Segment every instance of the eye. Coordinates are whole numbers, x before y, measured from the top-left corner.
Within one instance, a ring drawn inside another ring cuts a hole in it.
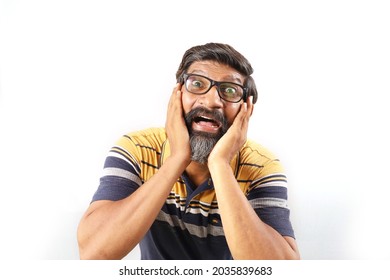
[[[231,95],[235,95],[236,93],[236,89],[231,87],[230,87],[228,88],[227,88],[224,90],[225,94]]]
[[[210,82],[206,79],[200,76],[192,75],[193,76],[189,76],[186,83],[187,90],[193,93],[201,94],[205,93],[208,89],[210,85]]]
[[[197,88],[201,88],[203,87],[203,83],[199,80],[194,79],[194,80],[191,81],[191,87]]]
[[[243,88],[236,84],[232,83],[221,83],[219,89],[223,99],[230,102],[237,102],[241,100],[243,96],[244,93]]]
[[[220,87],[221,92],[227,97],[233,97],[237,96],[238,92],[238,90],[237,86],[229,84],[221,84]]]

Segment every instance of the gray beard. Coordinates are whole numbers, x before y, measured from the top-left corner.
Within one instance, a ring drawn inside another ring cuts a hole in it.
[[[185,119],[190,138],[191,156],[191,160],[197,162],[201,164],[207,164],[208,158],[211,152],[218,141],[226,132],[228,128],[228,124],[226,119],[223,114],[216,110],[209,110],[203,107],[199,107],[190,111],[185,117]],[[207,112],[210,116],[211,115],[222,124],[219,133],[209,133],[200,131],[196,131],[192,130],[192,122],[194,118],[203,112]]]
[[[221,136],[217,137],[212,137],[204,135],[199,135],[204,133],[195,132],[197,133],[191,133],[190,140],[190,145],[192,154],[191,156],[191,160],[197,162],[201,164],[207,164],[207,161],[210,154],[216,143],[217,143]]]

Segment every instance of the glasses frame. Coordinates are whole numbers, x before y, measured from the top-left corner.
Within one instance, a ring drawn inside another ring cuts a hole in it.
[[[183,76],[183,84],[184,84],[187,91],[193,94],[199,95],[203,95],[207,93],[214,86],[216,86],[219,97],[223,100],[232,103],[237,103],[244,99],[245,101],[247,97],[247,91],[248,89],[242,85],[233,82],[229,82],[223,81],[221,82],[215,81],[205,76],[197,74],[192,74],[184,73]],[[243,90],[243,94],[241,98],[237,101],[231,101],[224,98],[221,93],[219,88],[221,84],[226,84],[226,83],[235,85],[241,87]],[[190,76],[196,76],[201,77],[209,81],[210,81],[210,85],[208,89],[205,92],[201,93],[195,93],[189,90],[188,89],[186,84],[187,80]]]

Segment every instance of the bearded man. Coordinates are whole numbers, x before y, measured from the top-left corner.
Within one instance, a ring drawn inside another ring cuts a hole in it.
[[[78,233],[80,259],[122,259],[139,243],[142,259],[300,259],[287,204],[287,181],[281,163],[269,150],[247,138],[248,124],[257,99],[257,90],[252,76],[253,70],[247,59],[228,44],[209,43],[204,45],[195,46],[186,51],[176,74],[177,83],[170,98],[165,128],[152,128],[127,134],[120,139],[107,155],[100,184],[79,224]]]

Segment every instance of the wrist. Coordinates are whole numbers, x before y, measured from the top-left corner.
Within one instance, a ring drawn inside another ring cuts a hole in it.
[[[170,163],[175,164],[183,168],[183,170],[190,164],[191,160],[191,156],[185,153],[174,153],[176,154],[171,154],[167,159],[167,161],[172,162]]]
[[[208,162],[208,167],[211,173],[213,170],[217,170],[221,168],[228,167],[230,168],[230,161],[224,158],[216,157],[209,157]]]

